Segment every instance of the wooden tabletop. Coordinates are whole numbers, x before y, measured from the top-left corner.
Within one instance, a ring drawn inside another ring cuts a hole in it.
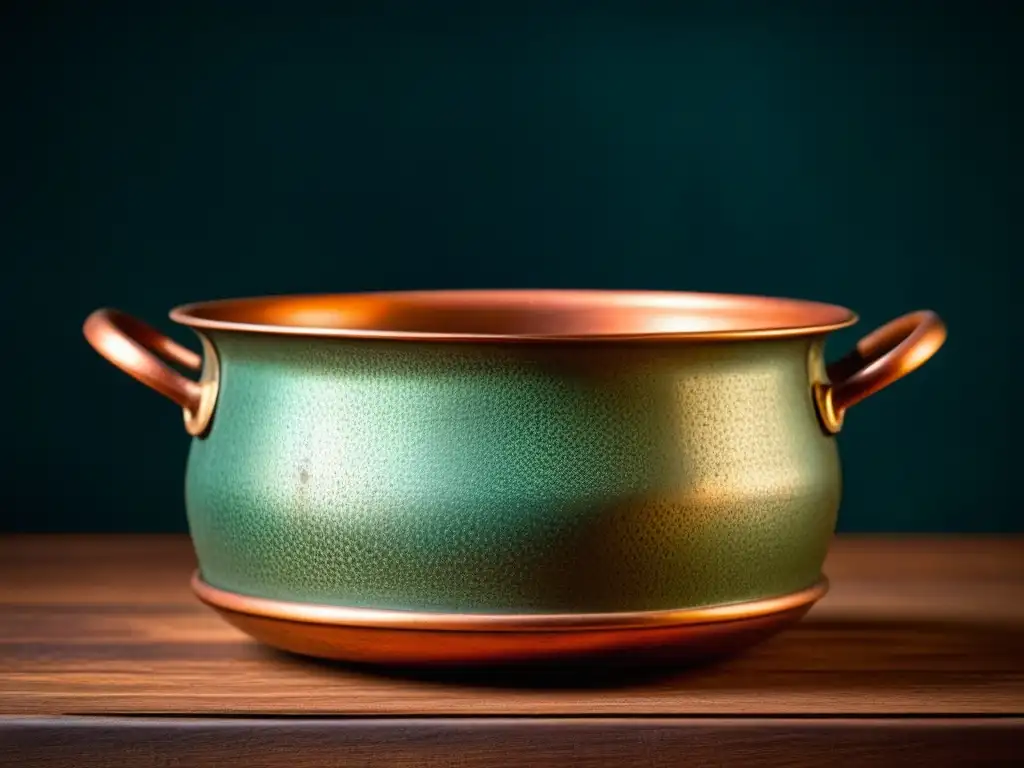
[[[378,728],[427,728],[433,747],[474,719],[499,732],[505,723],[512,733],[558,721],[575,731],[570,744],[598,743],[581,732],[597,727],[608,739],[617,729],[669,729],[644,747],[651,756],[685,731],[690,748],[716,729],[738,728],[748,737],[759,729],[802,722],[801,733],[823,736],[832,728],[877,740],[879,733],[864,726],[880,720],[891,723],[904,741],[915,727],[932,734],[918,755],[934,753],[932,767],[953,754],[938,745],[960,726],[990,729],[977,760],[1024,746],[1024,538],[839,537],[825,565],[833,590],[800,624],[731,661],[687,671],[661,670],[622,678],[597,670],[570,670],[565,677],[423,676],[351,668],[294,657],[258,646],[192,597],[187,582],[195,561],[185,536],[115,536],[8,536],[0,540],[0,716],[0,737],[22,747],[61,727],[65,745],[83,728],[141,733],[148,727],[195,733],[211,728],[223,735],[257,721],[262,739],[284,727],[294,740],[302,721],[315,731],[332,723]],[[576,764],[585,764],[586,754],[574,752]]]

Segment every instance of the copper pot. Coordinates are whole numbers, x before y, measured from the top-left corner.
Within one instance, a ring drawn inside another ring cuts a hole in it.
[[[441,291],[224,300],[178,307],[170,317],[198,333],[204,353],[199,356],[123,313],[100,309],[87,319],[84,334],[101,355],[181,406],[192,441],[186,480],[186,510],[200,568],[194,583],[199,596],[265,642],[307,653],[379,662],[505,660],[665,645],[678,647],[770,630],[800,616],[826,589],[821,570],[840,502],[840,470],[835,438],[848,408],[924,363],[944,342],[945,327],[931,311],[911,312],[864,337],[851,354],[826,367],[823,351],[827,334],[857,321],[852,311],[832,305],[786,299],[685,293],[574,291]],[[158,358],[203,370],[198,381],[186,379]]]

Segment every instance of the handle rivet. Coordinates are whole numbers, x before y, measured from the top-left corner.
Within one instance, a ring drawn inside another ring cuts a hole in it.
[[[824,429],[830,434],[835,435],[841,430],[845,414],[845,410],[836,411],[833,400],[833,389],[831,385],[826,383],[816,382],[813,386],[813,394],[818,415]]]
[[[219,389],[219,360],[214,346],[204,335],[200,335],[203,352],[203,366],[199,382],[200,396],[197,406],[193,409],[187,407],[183,409],[183,415],[186,432],[195,437],[203,437],[210,427],[218,397]]]

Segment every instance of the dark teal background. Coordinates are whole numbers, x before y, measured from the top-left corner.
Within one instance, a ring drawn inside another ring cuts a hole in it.
[[[177,408],[104,363],[81,339],[80,322],[95,306],[116,305],[170,330],[165,312],[179,302],[237,295],[427,287],[609,287],[752,292],[821,299],[854,307],[864,321],[829,344],[835,357],[865,331],[907,310],[932,307],[949,322],[948,345],[924,369],[851,411],[841,442],[846,478],[841,524],[843,530],[1000,531],[1024,530],[1018,479],[1022,171],[1021,15],[1015,3],[519,3],[373,2],[290,3],[8,3],[0,15],[3,98],[0,251],[3,256],[4,450],[0,505],[7,530],[183,530],[183,472],[188,442]]]

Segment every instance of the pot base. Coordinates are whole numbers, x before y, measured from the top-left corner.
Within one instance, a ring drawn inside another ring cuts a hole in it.
[[[307,656],[358,663],[400,666],[457,666],[527,664],[588,660],[630,665],[662,661],[691,663],[736,653],[798,621],[828,590],[828,582],[824,577],[811,588],[780,597],[698,609],[620,613],[509,615],[447,614],[371,610],[286,602],[240,595],[210,586],[196,572],[191,582],[196,595],[234,626],[267,646]]]

